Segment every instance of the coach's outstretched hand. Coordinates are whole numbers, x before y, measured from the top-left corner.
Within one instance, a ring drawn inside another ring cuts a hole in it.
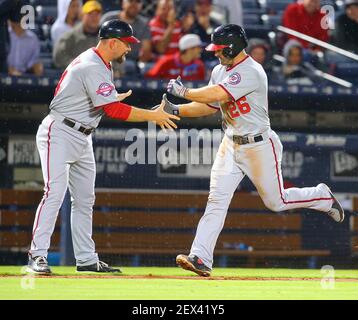
[[[173,114],[167,113],[164,109],[166,101],[163,99],[160,105],[153,108],[155,110],[152,110],[154,118],[152,121],[153,121],[163,129],[165,130],[165,128],[170,129],[176,129],[177,125],[171,120],[179,120],[181,119],[177,116]]]
[[[117,97],[118,101],[122,101],[123,100],[132,94],[132,90],[130,90],[125,93],[121,93],[119,94],[118,92]]]
[[[181,77],[179,76],[178,75],[177,79],[171,79],[168,84],[167,87],[167,92],[176,96],[179,97],[185,98],[185,95],[188,89],[184,86],[181,80]]]

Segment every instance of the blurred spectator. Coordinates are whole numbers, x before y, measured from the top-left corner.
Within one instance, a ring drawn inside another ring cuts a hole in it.
[[[339,47],[353,52],[358,54],[358,0],[346,0],[345,7],[345,13],[341,15],[336,19],[335,28],[333,31],[333,44]]]
[[[179,44],[180,52],[175,54],[162,56],[157,62],[152,69],[148,71],[145,77],[152,78],[168,79],[175,78],[180,75],[183,80],[193,81],[194,80],[205,80],[205,65],[200,59],[202,48],[202,43],[199,36],[194,34],[187,34],[180,39]]]
[[[179,51],[178,46],[179,40],[182,35],[182,30],[180,22],[176,18],[176,13],[173,0],[159,0],[157,4],[156,13],[154,17],[150,20],[149,25],[151,33],[152,41],[154,48],[154,52],[159,55],[168,54],[173,54]]]
[[[8,19],[16,20],[16,16],[20,16],[20,11],[22,4],[22,0],[0,0],[0,72],[8,73],[7,61],[7,57],[9,49],[9,44],[8,23]]]
[[[282,71],[284,79],[289,81],[292,85],[291,79],[296,79],[295,84],[303,84],[308,85],[313,84],[311,79],[314,75],[313,74],[314,67],[310,64],[304,61],[303,56],[303,49],[302,45],[299,41],[295,40],[289,40],[285,45],[283,50],[284,58],[285,56],[285,61],[282,67]]]
[[[211,35],[216,27],[220,25],[218,22],[209,17],[212,10],[212,0],[196,0],[194,10],[195,15],[194,18],[193,23],[189,29],[188,28],[188,33],[198,34],[201,40],[205,44],[209,44],[211,41]],[[203,60],[212,60],[216,59],[213,53],[208,51],[204,51],[202,56]]]
[[[261,64],[267,73],[271,72],[271,52],[269,44],[264,40],[263,39],[255,38],[251,38],[248,43],[248,46],[246,50],[249,55],[257,62]]]
[[[322,19],[324,19],[325,13],[320,11],[320,0],[303,0],[302,2],[289,4],[286,9],[283,16],[283,26],[294,30],[315,38],[322,41],[327,42],[329,37],[328,34],[328,30],[322,28],[321,23]],[[299,39],[293,36],[289,35],[289,39],[295,39],[299,41],[305,49],[322,50],[320,47],[314,45],[309,42]]]
[[[79,0],[58,0],[57,5],[57,18],[51,28],[51,35],[52,43],[55,44],[60,37],[65,33],[71,30],[79,19],[80,9],[81,4]]]
[[[241,25],[239,26],[243,26],[243,14],[242,1],[240,0],[214,0],[213,4],[219,7],[225,8],[227,13],[228,19],[227,23]]]
[[[125,22],[130,24],[133,28],[134,33],[135,37],[142,42],[139,44],[131,44],[131,52],[127,55],[127,59],[146,62],[151,60],[152,56],[151,37],[150,31],[148,27],[148,19],[140,15],[143,5],[142,0],[122,0],[122,11],[111,11],[104,14],[101,20],[101,24],[106,21],[114,19],[118,19]]]
[[[98,34],[102,12],[102,7],[100,3],[96,1],[87,1],[82,8],[82,21],[78,24],[70,31],[64,34],[57,42],[54,47],[53,54],[54,62],[57,68],[65,69],[72,60],[76,58],[79,54],[88,49],[97,45],[98,39]]]
[[[19,76],[25,73],[31,73],[36,75],[41,76],[43,72],[43,65],[39,60],[40,48],[41,48],[39,40],[34,32],[28,30],[24,30],[21,25],[20,20],[21,17],[19,17],[18,21],[10,21],[10,50],[7,59],[8,67],[8,71],[9,75]]]

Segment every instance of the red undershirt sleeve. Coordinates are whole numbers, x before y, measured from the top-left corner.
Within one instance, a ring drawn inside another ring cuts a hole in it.
[[[102,108],[105,113],[108,117],[125,121],[127,120],[129,116],[132,109],[132,107],[131,106],[124,103],[117,101],[119,102],[115,102],[100,106],[97,108]]]

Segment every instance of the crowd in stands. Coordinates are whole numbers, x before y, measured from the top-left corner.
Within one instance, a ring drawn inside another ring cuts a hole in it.
[[[204,47],[210,42],[210,36],[216,27],[224,23],[234,23],[242,25],[247,31],[250,41],[246,51],[258,62],[263,65],[270,78],[284,81],[301,80],[297,83],[311,84],[317,81],[315,73],[316,68],[334,74],[337,62],[354,63],[353,61],[299,38],[276,32],[275,26],[281,25],[352,52],[358,54],[358,0],[345,0],[342,6],[337,5],[343,1],[307,0],[264,0],[260,1],[252,0],[159,0],[155,1],[137,0],[87,0],[0,0],[0,72],[16,76],[26,74],[43,75],[52,70],[62,72],[73,59],[82,52],[97,45],[99,27],[103,22],[113,19],[119,19],[131,24],[140,43],[132,45],[132,49],[123,64],[113,63],[114,77],[132,76],[151,79],[168,79],[180,75],[183,80],[207,80],[213,67],[218,62],[212,52],[205,51]],[[28,3],[34,6],[38,14],[42,8],[42,18],[36,18],[37,26],[34,30],[22,29],[21,18],[20,7]],[[322,4],[330,4],[335,10],[334,28],[328,28],[327,15],[321,10]],[[52,14],[46,13],[46,8],[57,8]],[[275,30],[275,38],[269,35]]]

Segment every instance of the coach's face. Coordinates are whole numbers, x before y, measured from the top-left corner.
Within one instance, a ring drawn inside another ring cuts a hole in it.
[[[122,63],[124,62],[126,58],[126,54],[128,54],[131,50],[130,44],[128,42],[120,40],[121,39],[111,39],[109,45],[110,49],[113,54],[113,58],[112,61],[117,61],[118,63]]]

